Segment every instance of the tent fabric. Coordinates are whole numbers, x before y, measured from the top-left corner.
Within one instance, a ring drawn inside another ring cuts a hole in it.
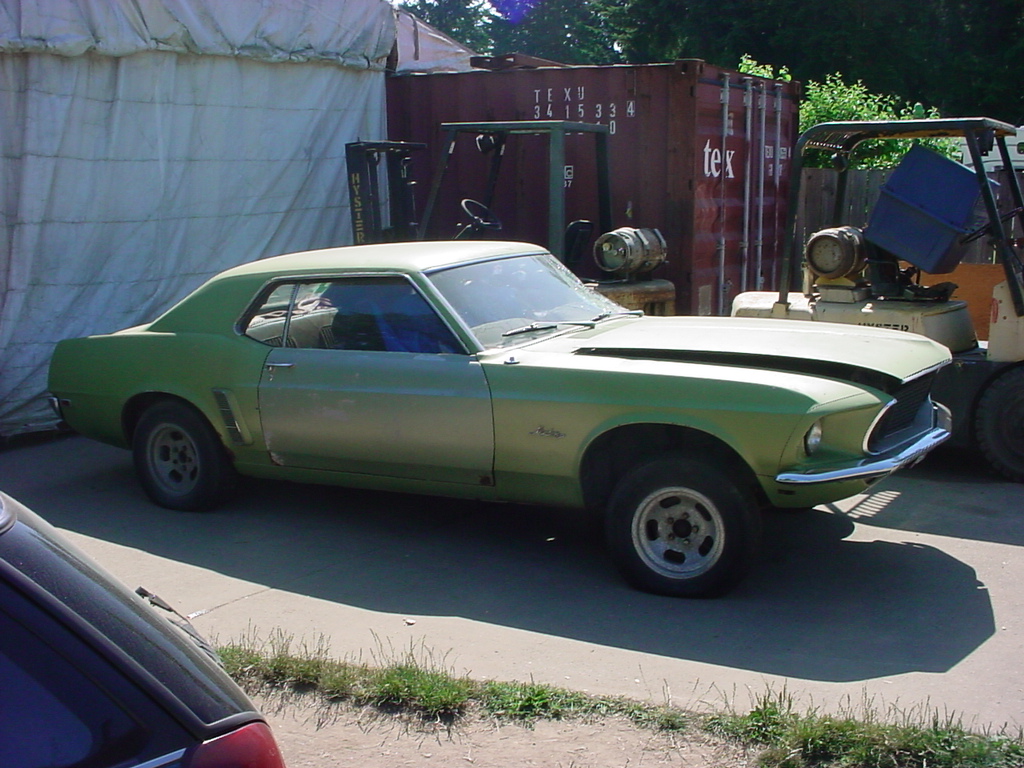
[[[45,41],[10,53],[12,1],[0,0],[0,22],[7,35],[0,61],[0,437],[51,428],[57,421],[45,403],[47,369],[54,344],[60,339],[113,331],[151,320],[213,274],[239,263],[285,252],[352,243],[344,144],[386,138],[383,57],[357,67],[339,66],[340,56],[310,55],[300,64],[293,57],[206,55],[144,44],[129,52],[127,31],[166,31],[150,22],[155,2],[58,2],[50,4],[60,21],[42,25],[43,13],[20,6],[22,38]],[[210,53],[225,41],[252,46],[286,28],[293,43],[301,37],[295,30],[312,29],[310,7],[362,7],[346,12],[346,33],[321,31],[315,45],[283,45],[283,31],[275,49],[337,51],[342,37],[375,41],[362,54],[386,57],[395,37],[378,39],[381,6],[393,22],[391,7],[379,0],[326,3],[276,3],[281,9],[300,9],[299,19],[272,23],[271,2],[223,3],[224,9],[253,4],[265,13],[245,37],[232,28],[234,10],[210,24],[221,4],[167,0],[163,9],[189,21],[180,37]],[[102,34],[97,18],[114,15],[110,35]],[[77,8],[89,23],[68,23],[68,10]],[[85,28],[104,45],[80,43]]]
[[[117,57],[152,51],[251,58],[277,62],[323,60],[354,67],[382,69],[394,42],[394,22],[392,6],[382,0],[0,0],[0,51],[15,53],[44,53],[72,57],[92,52]]]
[[[475,68],[470,63],[470,58],[476,55],[473,51],[444,34],[404,9],[396,8],[398,61],[395,70],[397,74],[471,71]]]

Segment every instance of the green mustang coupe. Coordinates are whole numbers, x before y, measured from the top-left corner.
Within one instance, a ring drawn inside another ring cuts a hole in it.
[[[921,336],[859,327],[711,317],[646,317],[615,304],[582,283],[543,248],[523,243],[458,241],[355,246],[287,255],[246,264],[219,274],[152,323],[105,335],[60,342],[51,364],[49,385],[62,418],[82,435],[131,449],[141,484],[157,505],[184,510],[208,510],[226,497],[239,475],[589,509],[603,527],[611,555],[628,581],[643,590],[678,596],[719,595],[738,583],[756,556],[762,507],[808,507],[852,496],[899,467],[914,463],[949,436],[948,412],[929,398],[932,377],[951,358],[945,348]]]

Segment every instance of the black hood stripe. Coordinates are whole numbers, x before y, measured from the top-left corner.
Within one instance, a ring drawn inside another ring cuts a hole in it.
[[[813,375],[845,381],[863,386],[868,386],[892,395],[902,384],[897,378],[878,371],[850,364],[824,360],[797,358],[767,354],[758,354],[711,351],[619,348],[586,347],[576,350],[576,354],[594,356],[672,362],[682,362],[747,368]]]

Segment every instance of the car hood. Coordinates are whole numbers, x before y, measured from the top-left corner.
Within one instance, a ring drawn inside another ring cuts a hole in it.
[[[548,341],[560,351],[576,354],[749,367],[825,376],[874,386],[887,391],[898,385],[942,366],[951,359],[946,348],[922,336],[891,330],[803,321],[722,317],[644,317],[633,320],[625,320]]]

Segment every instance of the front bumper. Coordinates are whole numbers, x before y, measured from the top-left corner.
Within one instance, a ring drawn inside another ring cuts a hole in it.
[[[825,483],[832,483],[853,480],[876,480],[904,467],[912,466],[925,457],[930,451],[950,438],[952,433],[952,418],[949,410],[940,404],[935,404],[934,423],[933,427],[921,437],[895,454],[881,458],[869,458],[847,466],[803,473],[789,472],[779,474],[775,479],[777,483],[784,485],[798,485],[802,486]]]

